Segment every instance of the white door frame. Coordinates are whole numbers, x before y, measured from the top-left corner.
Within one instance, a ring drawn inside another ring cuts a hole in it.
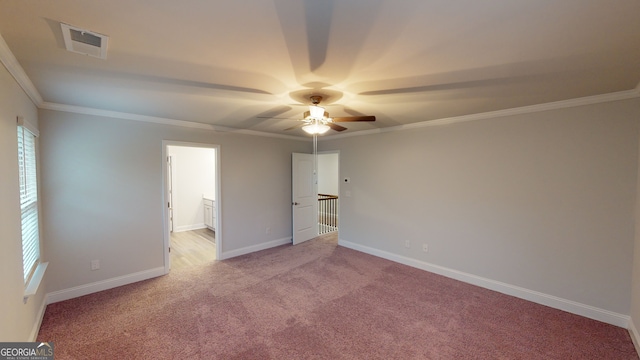
[[[216,213],[216,225],[215,223],[216,234],[215,245],[216,249],[215,260],[222,258],[222,235],[223,233],[221,224],[222,212],[221,184],[220,167],[220,146],[215,144],[211,144],[164,140],[162,142],[162,172],[163,176],[162,180],[163,192],[162,198],[163,228],[164,267],[165,275],[170,272],[170,255],[169,251],[170,247],[169,218],[168,200],[169,198],[167,176],[168,172],[167,167],[168,146],[178,146],[204,148],[208,148],[215,149],[215,168],[215,174],[216,182],[215,187]]]

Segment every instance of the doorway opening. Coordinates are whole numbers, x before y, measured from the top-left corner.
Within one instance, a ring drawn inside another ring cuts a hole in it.
[[[222,243],[220,227],[220,185],[219,146],[215,145],[169,141],[163,141],[163,162],[165,206],[164,217],[164,224],[165,274],[172,269],[185,268],[212,262],[219,258],[222,247]]]
[[[338,231],[339,220],[339,188],[340,184],[339,177],[339,152],[323,152],[318,154],[317,162],[318,170],[317,191],[318,189],[318,234],[321,235]]]
[[[339,213],[339,152],[324,152],[315,154],[297,153],[292,153],[292,241],[294,245],[310,240],[322,234],[335,233],[337,236]],[[333,198],[333,207],[320,205],[328,198]]]

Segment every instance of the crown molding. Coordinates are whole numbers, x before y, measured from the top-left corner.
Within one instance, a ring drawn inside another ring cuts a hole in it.
[[[256,136],[268,137],[302,141],[308,141],[309,139],[296,136],[278,134],[244,129],[240,129],[220,126],[183,120],[135,114],[131,113],[121,112],[71,105],[47,102],[43,102],[38,108],[42,109],[96,116],[136,121],[166,125],[207,130],[217,132],[231,133]]]
[[[42,97],[19,63],[3,38],[0,33],[0,60],[9,72],[29,97],[34,104],[39,107],[44,102]]]
[[[408,130],[436,126],[472,121],[539,112],[602,103],[631,99],[640,97],[640,82],[637,87],[630,90],[585,97],[553,102],[521,107],[467,115],[431,120],[408,124],[376,129],[366,130],[342,134],[331,135],[322,137],[326,140],[330,140],[349,137]]]
[[[539,112],[609,102],[631,99],[640,97],[640,83],[634,89],[618,92],[585,97],[495,111],[431,120],[396,126],[318,137],[328,140],[341,138],[415,129],[472,121]],[[38,108],[60,111],[122,119],[168,125],[202,129],[218,132],[230,132],[247,135],[260,136],[302,141],[309,141],[306,137],[279,134],[243,129],[238,129],[188,121],[142,115],[77,106],[46,102],[42,102]]]
[[[308,141],[309,139],[305,137],[278,134],[244,129],[238,129],[188,121],[113,111],[55,103],[45,102],[42,97],[17,60],[0,33],[0,60],[31,100],[38,108],[91,115],[176,126],[209,130],[217,132],[231,132],[239,134],[287,139],[289,140]],[[538,112],[636,98],[640,97],[640,81],[635,88],[630,90],[547,103],[502,110],[425,121],[404,125],[325,136],[320,137],[328,140],[348,137],[414,129],[471,121]]]
[[[188,121],[142,115],[91,108],[47,102],[45,102],[37,89],[25,72],[0,33],[0,60],[19,85],[31,100],[38,108],[90,115],[91,115],[160,124],[208,130],[219,132],[228,132],[247,135],[268,137],[302,141],[310,141],[307,138],[296,136],[271,133],[251,130],[230,128]]]

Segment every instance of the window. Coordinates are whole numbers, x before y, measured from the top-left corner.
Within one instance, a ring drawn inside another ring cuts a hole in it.
[[[36,163],[35,135],[23,126],[18,126],[18,150],[20,189],[20,198],[22,233],[23,267],[25,284],[28,284],[35,271],[40,259],[39,224],[38,219],[38,195],[37,186]]]

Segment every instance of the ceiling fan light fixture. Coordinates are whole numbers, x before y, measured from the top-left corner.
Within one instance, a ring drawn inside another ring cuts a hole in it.
[[[315,105],[311,105],[310,107],[309,105],[309,110],[311,118],[318,119],[323,119],[325,113],[325,109],[319,106]]]
[[[323,97],[319,95],[314,95],[309,97],[311,103],[308,110],[303,113],[303,119],[300,120],[300,124],[287,129],[288,130],[302,128],[307,134],[314,135],[314,139],[316,139],[316,135],[320,135],[332,130],[340,132],[348,129],[335,123],[338,122],[371,121],[375,121],[375,116],[362,116],[340,117],[332,118],[329,113],[325,111],[324,107],[319,106],[320,102],[322,101]]]
[[[328,125],[321,123],[314,122],[314,123],[303,126],[302,129],[309,134],[313,135],[314,134],[323,134],[327,132],[330,128]]]

